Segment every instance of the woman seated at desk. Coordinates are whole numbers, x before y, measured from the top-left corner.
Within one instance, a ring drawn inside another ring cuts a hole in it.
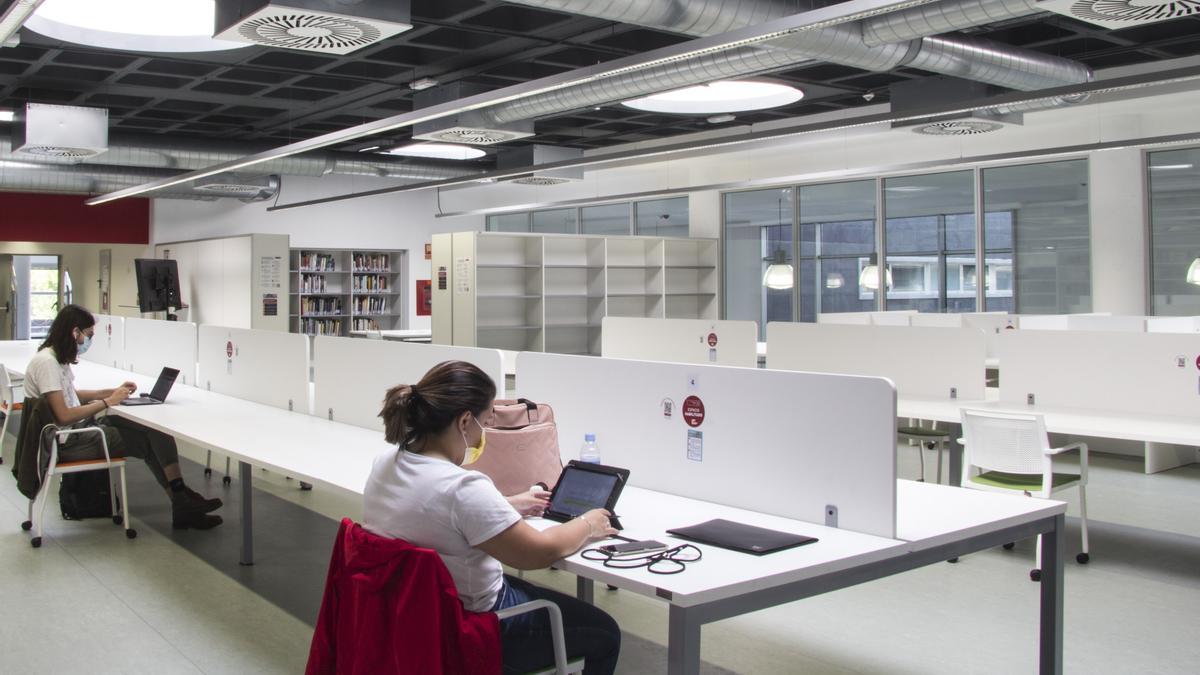
[[[58,313],[51,326],[47,337],[26,369],[24,388],[28,398],[43,397],[56,423],[62,427],[98,426],[103,430],[110,457],[135,457],[143,460],[157,481],[167,493],[172,505],[172,524],[175,529],[209,529],[222,523],[222,518],[209,513],[223,506],[220,499],[208,499],[186,486],[182,477],[175,440],[170,436],[116,416],[95,417],[129,397],[138,388],[134,382],[125,382],[116,388],[99,390],[75,390],[72,365],[91,346],[95,328],[95,319],[89,311],[76,305],[67,305]],[[71,434],[59,447],[58,461],[62,463],[104,458],[104,450],[97,434]]]
[[[478,459],[485,446],[484,422],[492,409],[497,388],[491,378],[473,364],[451,360],[434,367],[417,384],[396,386],[387,392],[382,413],[387,441],[400,447],[377,458],[364,492],[364,526],[371,532],[437,551],[449,570],[466,610],[474,612],[495,611],[536,599],[549,599],[562,609],[567,655],[585,658],[585,673],[614,673],[620,646],[620,631],[614,620],[600,609],[576,599],[503,574],[502,563],[521,570],[540,569],[570,555],[588,543],[615,534],[603,509],[592,510],[574,520],[540,531],[523,522],[521,515],[537,515],[545,506],[544,499],[528,493],[505,499],[484,474],[461,467]],[[546,612],[532,612],[500,621],[503,672],[525,672],[553,666],[552,642]]]

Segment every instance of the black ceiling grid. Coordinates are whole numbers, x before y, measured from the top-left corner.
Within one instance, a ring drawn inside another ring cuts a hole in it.
[[[414,30],[345,56],[252,47],[240,50],[198,54],[138,54],[78,46],[49,39],[26,30],[17,48],[0,48],[0,107],[17,107],[28,101],[106,107],[113,129],[194,139],[237,140],[279,145],[412,110],[411,80],[432,78],[442,83],[461,81],[499,88],[680,42],[686,37],[634,26],[487,0],[412,0]],[[1081,61],[1097,69],[1200,54],[1200,18],[1184,18],[1114,32],[1054,14],[1042,14],[971,29],[965,33]],[[679,116],[640,112],[613,104],[594,109],[572,110],[535,121],[536,137],[505,145],[539,142],[586,149],[672,136],[713,128],[702,116]],[[874,73],[827,63],[810,63],[770,77],[805,89],[805,99],[788,107],[738,114],[733,124],[756,123],[865,105],[864,93],[874,94],[871,104],[886,101],[888,85],[927,75],[904,67],[888,73]],[[351,150],[408,139],[407,131],[381,139],[365,139],[340,147]],[[14,0],[0,0],[1,9]]]

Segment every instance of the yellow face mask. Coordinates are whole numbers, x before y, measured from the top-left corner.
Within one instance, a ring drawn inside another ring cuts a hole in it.
[[[478,446],[472,446],[467,443],[465,432],[463,432],[463,439],[466,446],[462,465],[469,465],[475,463],[480,458],[484,451],[486,444],[486,430],[478,420],[473,415],[472,418],[481,429],[481,436]]]

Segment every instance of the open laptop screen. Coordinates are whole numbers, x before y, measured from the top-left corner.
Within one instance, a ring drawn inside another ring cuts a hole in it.
[[[178,376],[180,371],[172,368],[164,367],[150,394],[150,398],[160,401],[164,401]]]

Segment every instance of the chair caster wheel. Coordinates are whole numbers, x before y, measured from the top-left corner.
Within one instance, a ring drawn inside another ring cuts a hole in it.
[[[1002,548],[1006,550],[1011,550],[1015,547],[1015,543],[1011,542],[1003,545]]]
[[[1090,557],[1088,553],[1080,553],[1076,555],[1076,560],[1078,564],[1088,564]]]
[[[39,537],[32,538],[30,543],[33,548],[40,548],[42,543],[42,539],[43,538]]]
[[[203,473],[206,478],[211,477],[212,473],[212,472],[211,468],[204,468]]]
[[[128,539],[135,539],[137,536],[137,531],[131,528],[125,530],[125,534]]]
[[[112,516],[112,521],[114,525],[123,525],[123,516],[119,515]]]
[[[21,523],[21,529],[24,531],[30,531],[32,528],[32,521],[25,521]]]
[[[230,486],[232,481],[230,476],[226,476],[222,478],[222,484],[225,486]]]
[[[1030,570],[1029,576],[1031,581],[1036,582],[1040,582],[1041,578],[1041,570],[1037,569],[1032,569],[1034,570]]]
[[[947,560],[948,563],[955,564],[959,562],[959,558],[955,557]]]
[[[301,481],[300,484],[300,489],[303,491],[311,491],[313,487],[312,484]]]

